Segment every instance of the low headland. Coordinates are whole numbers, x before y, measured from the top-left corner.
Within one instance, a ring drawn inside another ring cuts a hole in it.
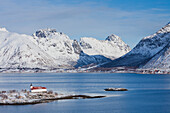
[[[53,101],[69,99],[87,99],[98,98],[102,98],[106,96],[97,96],[81,95],[74,95],[74,94],[72,95],[60,94],[56,92],[50,91],[38,93],[31,93],[30,91],[24,90],[19,91],[15,90],[11,90],[7,91],[0,91],[0,105],[26,105],[33,104],[48,103]]]

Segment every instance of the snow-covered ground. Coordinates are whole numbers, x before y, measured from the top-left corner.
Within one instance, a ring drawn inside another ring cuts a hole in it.
[[[0,104],[22,104],[37,103],[41,103],[39,102],[43,99],[47,99],[60,98],[66,96],[66,95],[55,93],[51,92],[43,93],[32,93],[26,90],[23,90],[19,92],[20,91],[13,90],[9,90],[11,91],[0,91]]]
[[[107,96],[97,95],[99,96],[94,95],[88,96],[90,95],[82,95],[68,94],[70,93],[64,94],[59,94],[55,92],[51,91],[44,92],[32,93],[30,91],[24,90],[20,91],[20,92],[15,90],[12,90],[8,91],[0,91],[0,105],[24,105],[31,104],[46,103],[57,100],[70,99],[79,99],[96,98],[102,98]]]

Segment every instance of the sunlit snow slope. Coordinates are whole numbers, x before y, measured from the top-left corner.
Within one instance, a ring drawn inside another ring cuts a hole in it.
[[[110,36],[109,36],[104,40],[98,40],[94,38],[92,38],[84,37],[80,39],[80,45],[82,49],[84,52],[85,53],[89,55],[102,55],[108,58],[111,58],[112,60],[116,58],[118,58],[125,54],[131,50],[129,46],[122,41],[121,38],[113,34]]]
[[[151,58],[152,59],[148,61],[142,68],[149,69],[147,68],[156,69],[170,69],[170,43],[166,46],[159,52]]]
[[[58,32],[54,29],[44,29],[36,31],[32,36],[22,34],[14,33],[8,31],[4,28],[0,28],[0,68],[37,68],[44,69],[65,68],[70,68],[79,67],[81,66],[93,64],[93,65],[111,61],[111,60],[103,56],[102,52],[94,54],[93,55],[89,53],[84,52],[85,50],[78,41],[74,40],[71,40],[68,36],[61,32]],[[108,53],[111,51],[107,51],[103,52],[110,55],[109,57],[118,57],[124,53],[124,48],[119,50],[116,50],[118,53],[114,53],[116,54],[121,53],[122,54],[110,56],[113,54]],[[101,50],[101,46],[105,51],[107,47],[101,45],[103,44],[101,42],[98,46]],[[108,46],[113,49],[111,50],[117,49],[116,44],[114,46]],[[97,48],[93,48],[95,50],[91,50],[95,52]],[[109,39],[105,41],[109,43]],[[98,43],[97,39],[95,43]],[[94,47],[95,46],[91,44],[92,47]]]

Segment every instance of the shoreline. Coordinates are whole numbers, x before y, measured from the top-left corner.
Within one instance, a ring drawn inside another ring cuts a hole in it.
[[[6,74],[10,73],[10,74],[14,73],[18,74],[22,74],[27,73],[25,74],[30,73],[30,74],[35,73],[67,73],[65,74],[70,73],[122,73],[135,74],[141,74],[141,75],[145,74],[158,75],[169,75],[170,73],[170,72],[164,73],[149,73],[135,72],[125,72],[127,71],[121,72],[106,72],[108,71],[104,72],[57,72],[49,71],[45,72],[47,71],[41,72],[22,72],[16,71],[14,72],[0,72],[0,74],[3,73],[1,74]]]
[[[0,105],[31,105],[36,104],[47,103],[59,100],[77,99],[86,99],[103,98],[107,96],[98,96],[82,95],[67,95],[59,94],[55,92],[51,91],[48,91],[44,93],[32,93],[26,90],[21,90],[20,92],[16,90],[11,90],[7,91],[1,91],[0,94]]]
[[[78,99],[90,99],[99,98],[103,98],[107,96],[95,96],[81,95],[71,95],[69,96],[61,97],[57,98],[47,99],[38,100],[33,102],[29,102],[15,103],[0,103],[0,105],[32,105],[36,104],[47,103],[59,100],[63,100]]]
[[[90,68],[92,69],[85,68],[69,69],[48,69],[32,68],[16,68],[18,69],[14,68],[0,68],[0,73],[127,73],[144,74],[170,74],[170,69],[146,69],[131,67],[121,67],[105,68],[98,67],[94,68]]]

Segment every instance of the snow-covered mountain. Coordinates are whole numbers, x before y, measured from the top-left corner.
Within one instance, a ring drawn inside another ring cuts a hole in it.
[[[84,52],[85,53],[89,55],[102,55],[113,60],[114,59],[119,57],[125,54],[131,50],[129,46],[122,41],[121,38],[113,34],[110,36],[109,36],[104,40],[98,40],[94,38],[92,38],[84,37],[80,39],[80,45],[82,49]]]
[[[80,54],[80,56],[79,60],[78,60],[76,65],[74,66],[77,67],[87,66],[91,65],[92,66],[96,64],[101,64],[106,62],[106,63],[111,61],[111,59],[107,58],[102,55],[90,55],[86,54],[82,51]]]
[[[93,40],[94,44],[90,43],[91,48],[91,52],[96,51],[97,51],[97,46],[99,51],[94,54],[86,53],[87,52],[82,43],[83,43],[82,38],[79,44],[79,42],[75,40],[71,40],[68,36],[61,32],[58,32],[54,29],[44,29],[36,31],[32,36],[27,35],[23,34],[13,33],[8,31],[4,28],[0,28],[0,68],[38,68],[43,69],[64,68],[70,68],[82,66],[92,64],[98,64],[111,61],[111,60],[102,55],[104,55],[111,57],[119,57],[119,56],[124,54],[125,52],[129,50],[129,47],[120,40],[117,40],[117,37],[109,37],[105,40],[107,41],[100,41],[96,40],[96,44]],[[108,52],[113,51],[112,54]],[[104,51],[104,54],[100,51]],[[105,45],[109,45],[107,46],[105,48]],[[84,41],[84,43],[88,43],[86,42]],[[106,50],[109,49],[108,51]],[[117,54],[119,55],[114,55]]]
[[[33,37],[26,35],[20,34],[8,32],[5,28],[1,28],[0,31],[0,68],[37,68],[47,67],[45,68],[55,67],[56,65],[55,60],[40,48],[34,43],[30,40]]]
[[[150,60],[143,66],[141,67],[147,69],[149,68],[154,69],[170,69],[170,42],[168,45],[164,47],[164,48],[151,58],[151,60]]]
[[[146,37],[141,40],[130,52],[123,56],[103,66],[110,67],[122,66],[135,67],[141,67],[147,63],[153,56],[158,57],[162,56],[164,50],[163,50],[170,42],[170,23],[169,23],[159,30],[159,31],[152,35]],[[157,55],[155,54],[160,53]]]
[[[58,32],[54,29],[44,29],[36,31],[32,36],[27,35],[23,34],[13,33],[8,31],[4,28],[0,28],[0,68],[38,68],[43,69],[66,68],[70,68],[79,67],[87,65],[92,65],[106,63],[102,66],[107,67],[126,66],[130,67],[151,68],[161,68],[165,69],[170,68],[170,60],[169,56],[170,52],[170,23],[169,23],[154,34],[144,38],[130,51],[129,46],[122,41],[121,38],[115,35],[108,36],[105,40],[98,40],[94,38],[90,38],[86,37],[81,38],[79,43],[77,40],[72,40],[65,34],[61,32]]]
[[[37,32],[33,34],[33,38],[31,40],[40,48],[46,53],[54,59],[55,59],[56,64],[60,66],[61,67],[67,67],[65,68],[72,66],[70,67],[74,66],[79,58],[79,55],[75,50],[72,44],[73,44],[74,41],[69,38],[68,36],[61,32],[58,32],[54,29],[42,29],[44,30],[35,31]]]

